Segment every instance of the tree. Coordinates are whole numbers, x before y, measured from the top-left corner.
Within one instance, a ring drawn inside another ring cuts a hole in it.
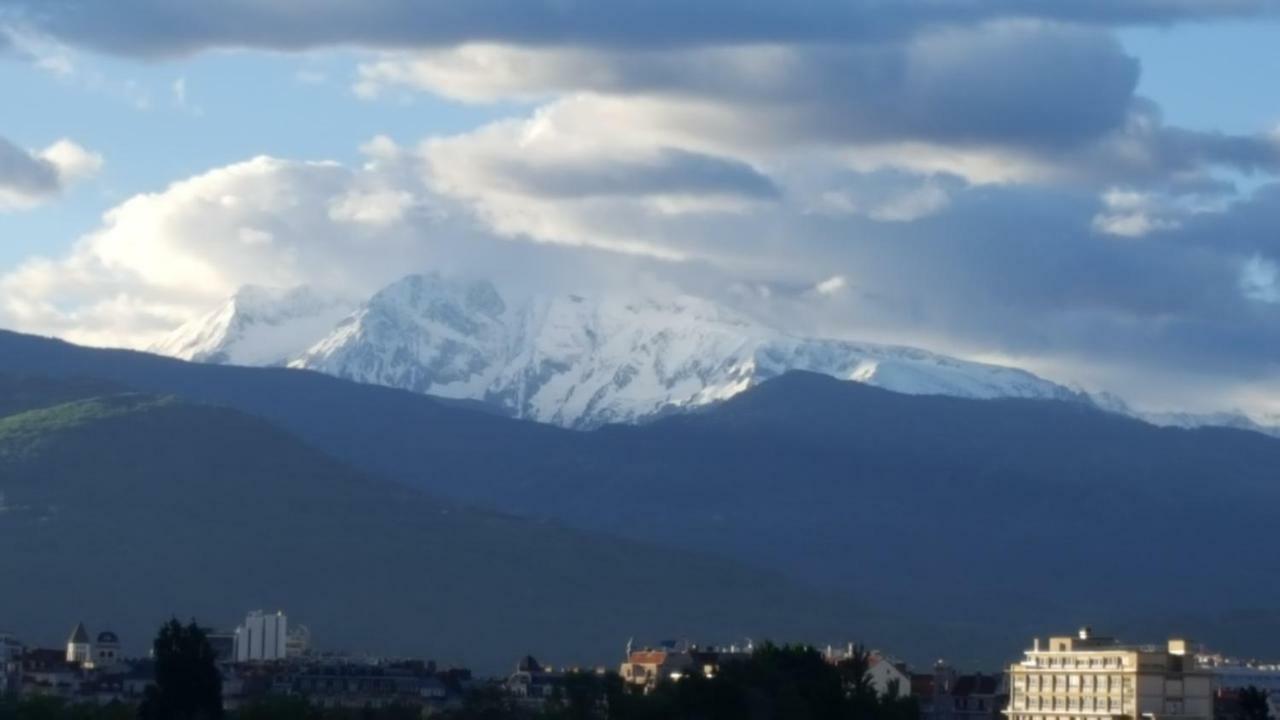
[[[880,698],[872,682],[870,674],[871,662],[871,654],[865,647],[859,644],[852,647],[849,655],[837,664],[845,694],[851,715],[856,718],[878,717],[879,713]]]
[[[139,720],[215,720],[222,717],[222,678],[215,661],[215,655],[204,631],[193,621],[184,627],[177,619],[172,619],[162,626],[153,644],[155,664],[155,683],[147,688],[144,700],[139,708]]]
[[[1241,691],[1239,697],[1239,707],[1242,720],[1272,720],[1268,700],[1268,693],[1253,686],[1249,686]]]

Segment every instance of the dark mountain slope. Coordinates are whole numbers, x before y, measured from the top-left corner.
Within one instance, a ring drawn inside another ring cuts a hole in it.
[[[629,637],[802,637],[820,641],[863,629],[871,637],[894,626],[835,595],[806,591],[773,575],[745,570],[689,550],[676,552],[459,508],[430,500],[413,489],[364,477],[263,422],[240,413],[149,395],[129,394],[90,398],[0,418],[0,538],[0,619],[27,638],[57,643],[65,625],[81,619],[122,632],[134,652],[141,650],[160,621],[172,614],[228,625],[249,608],[286,609],[296,621],[310,624],[321,646],[433,656],[497,671],[525,652],[556,653],[565,661],[611,661]],[[53,388],[58,398],[75,392]]]
[[[507,483],[557,476],[563,469],[563,457],[575,455],[582,440],[580,434],[550,426],[506,418],[413,393],[351,382],[308,371],[195,364],[139,352],[81,347],[59,341],[0,330],[0,373],[103,380],[142,392],[176,395],[200,403],[230,407],[265,418],[333,456],[412,485],[441,490],[445,495],[465,497],[473,487],[480,497],[502,492]]]
[[[1083,624],[1154,633],[1187,632],[1245,654],[1280,644],[1280,595],[1280,562],[1261,550],[1274,544],[1275,508],[1280,505],[1280,440],[1244,431],[1162,429],[1072,403],[906,396],[808,374],[787,375],[701,413],[677,416],[645,426],[576,433],[473,413],[419,396],[290,371],[199,366],[133,353],[92,350],[0,332],[0,370],[100,377],[123,385],[237,407],[269,419],[356,466],[451,499],[670,546],[704,549],[861,594],[872,605],[890,604],[921,620],[963,621],[985,630],[979,637],[954,635],[899,652],[1001,658],[1015,651],[1031,633]]]

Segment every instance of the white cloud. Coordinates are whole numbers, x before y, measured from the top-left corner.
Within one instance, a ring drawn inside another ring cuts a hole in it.
[[[92,177],[99,172],[104,162],[102,156],[98,153],[90,151],[70,140],[63,138],[41,151],[40,156],[53,165],[57,170],[59,177],[65,185]]]
[[[0,136],[0,212],[30,208],[56,196],[72,184],[91,177],[99,171],[103,163],[102,156],[88,150],[68,139],[61,139],[41,151],[33,152],[20,148]]]
[[[374,191],[354,191],[333,199],[329,206],[329,217],[336,221],[367,224],[374,226],[388,226],[403,220],[407,211],[411,208],[414,202],[414,197],[410,192],[391,190],[378,190]]]
[[[1273,260],[1255,255],[1244,262],[1240,274],[1240,288],[1244,295],[1253,300],[1270,304],[1280,303],[1280,266]]]
[[[813,289],[820,295],[829,296],[837,294],[846,288],[848,284],[847,279],[841,275],[837,275],[826,279],[816,284]]]
[[[248,283],[272,286],[311,284],[359,293],[369,291],[405,272],[406,265],[429,256],[430,228],[420,226],[334,222],[329,209],[383,180],[367,169],[354,170],[331,163],[293,162],[260,156],[177,182],[160,192],[134,196],[106,213],[102,227],[82,237],[64,258],[32,258],[0,279],[0,318],[5,326],[56,335],[94,344],[142,346]]]

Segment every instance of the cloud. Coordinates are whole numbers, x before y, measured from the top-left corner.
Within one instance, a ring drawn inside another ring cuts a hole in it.
[[[874,42],[908,37],[923,29],[1006,19],[1033,19],[1097,25],[1162,24],[1188,20],[1253,17],[1278,11],[1274,0],[986,0],[982,2],[938,2],[934,0],[800,0],[788,3],[742,3],[735,0],[705,0],[696,4],[678,0],[619,0],[603,3],[550,0],[476,0],[424,3],[407,0],[314,0],[302,7],[292,0],[228,0],[216,4],[165,0],[117,0],[108,4],[91,0],[0,0],[0,18],[94,50],[144,57],[187,54],[224,46],[292,50],[329,46],[358,46],[388,48],[442,47],[480,41],[534,46],[563,45],[670,48],[679,46],[768,42],[811,43]]]
[[[361,66],[357,87],[366,97],[386,86],[409,86],[468,101],[529,100],[585,91],[618,97],[664,98],[670,113],[717,124],[737,136],[789,142],[880,142],[899,140],[974,143],[1063,145],[1099,136],[1123,124],[1138,74],[1137,60],[1127,56],[1112,37],[1098,31],[1032,22],[999,22],[972,27],[931,30],[900,44],[821,46],[765,44],[634,51],[567,47],[537,48],[484,44],[387,57]]]
[[[1270,304],[1280,303],[1280,266],[1274,261],[1256,255],[1246,260],[1241,268],[1240,281],[1241,291],[1250,299]]]
[[[1261,406],[1240,401],[1275,384],[1274,357],[1280,342],[1280,321],[1260,307],[1273,308],[1280,243],[1273,231],[1280,209],[1280,188],[1259,190],[1252,198],[1198,214],[1136,242],[1119,242],[1093,230],[1093,217],[1106,206],[1093,195],[1020,186],[971,186],[945,176],[929,180],[948,192],[948,204],[912,221],[880,221],[864,213],[814,213],[786,168],[774,170],[779,193],[765,202],[751,201],[733,210],[664,212],[649,194],[590,196],[564,201],[518,190],[512,196],[448,194],[438,189],[446,144],[478,142],[477,136],[465,135],[406,149],[380,137],[363,147],[367,162],[358,167],[261,157],[215,169],[119,204],[65,256],[32,260],[0,279],[0,320],[4,325],[97,344],[143,346],[247,283],[282,286],[306,283],[360,296],[411,270],[450,268],[553,290],[655,283],[726,302],[801,332],[920,345],[963,355],[997,356],[1048,369],[1059,379],[1126,391],[1138,403],[1192,404],[1230,395],[1233,405]],[[494,235],[553,240],[553,244],[504,241]],[[518,137],[527,128],[517,122],[502,130]],[[531,142],[530,158],[546,150]],[[453,166],[452,181],[468,179]]]
[[[818,283],[814,286],[814,290],[821,295],[835,295],[847,287],[847,281],[845,277],[837,274]]]
[[[923,346],[963,355],[1004,358],[1096,387],[1125,390],[1137,402],[1262,404],[1280,387],[1277,264],[1280,260],[1280,145],[1275,135],[1233,135],[1171,126],[1154,103],[1136,94],[1140,67],[1111,32],[1116,25],[1272,14],[1275,2],[1244,0],[989,0],[985,2],[802,0],[798,3],[533,0],[310,2],[229,0],[218,4],[129,0],[0,1],[4,22],[49,42],[147,58],[225,47],[296,49],[334,45],[367,47],[354,89],[367,99],[418,90],[469,103],[533,103],[533,109],[463,132],[402,146],[382,136],[365,144],[361,166],[262,157],[224,166],[123,202],[65,256],[32,260],[0,279],[0,320],[11,326],[102,344],[143,345],[246,283],[281,286],[309,283],[359,296],[410,270],[451,267],[552,288],[654,284],[719,299],[798,331]],[[88,166],[65,151],[60,167]]]
[[[39,152],[26,151],[0,136],[0,212],[31,207],[58,195],[68,186],[95,174],[102,165],[102,157],[67,139],[60,140]]]
[[[503,247],[502,262],[515,262],[512,281],[517,282],[537,261],[522,258],[520,246],[496,239],[450,203],[432,195],[401,165],[410,160],[383,138],[364,147],[370,161],[354,168],[330,162],[293,161],[263,156],[212,169],[151,193],[135,195],[106,212],[101,226],[83,236],[62,256],[32,257],[0,277],[0,326],[57,336],[92,345],[144,347],[186,320],[212,308],[244,284],[285,287],[307,284],[358,298],[414,270],[478,268]],[[553,274],[560,265],[573,275],[584,276],[571,260],[558,256],[543,266]]]

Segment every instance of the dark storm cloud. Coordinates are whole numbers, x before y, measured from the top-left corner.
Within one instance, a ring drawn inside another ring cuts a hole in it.
[[[58,168],[54,164],[19,147],[0,136],[0,193],[7,191],[25,197],[37,198],[52,195],[59,191],[61,185]]]
[[[1095,29],[1031,23],[996,23],[931,32],[906,42],[863,45],[740,46],[672,50],[491,49],[392,60],[394,81],[473,98],[569,93],[583,91],[716,102],[739,109],[741,131],[775,139],[858,141],[922,139],[938,142],[1021,144],[1068,144],[1116,129],[1126,121],[1140,66],[1109,33]],[[491,63],[507,69],[501,84],[494,85]],[[381,70],[375,63],[366,75],[377,82]]]
[[[215,47],[247,47],[294,49],[331,45],[408,48],[452,45],[470,41],[490,41],[525,45],[658,46],[768,42],[855,42],[902,38],[930,26],[976,23],[996,19],[1041,19],[1103,25],[1174,22],[1216,17],[1243,17],[1277,11],[1276,0],[831,0],[744,3],[739,0],[611,0],[460,0],[452,2],[422,2],[415,0],[218,0],[0,0],[0,6],[12,19],[72,43],[103,51],[134,56],[159,56],[189,53]]]
[[[1184,223],[1138,239],[1113,237],[1095,231],[1088,220],[1098,205],[1090,196],[1012,188],[974,189],[958,194],[946,212],[906,225],[845,222],[820,229],[813,262],[832,272],[847,267],[858,288],[878,298],[890,322],[912,323],[924,332],[946,335],[1010,354],[1087,357],[1094,361],[1243,380],[1256,380],[1275,376],[1280,348],[1280,305],[1250,296],[1242,290],[1242,272],[1253,257],[1280,259],[1280,238],[1274,230],[1280,220],[1280,186],[1269,186],[1224,212],[1203,213]]]

